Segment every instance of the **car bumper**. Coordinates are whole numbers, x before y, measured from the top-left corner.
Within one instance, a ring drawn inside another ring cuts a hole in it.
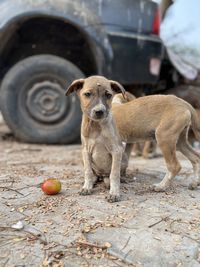
[[[113,32],[109,31],[108,34],[113,50],[113,59],[111,63],[111,71],[112,69],[111,78],[117,80],[124,84],[148,84],[146,83],[154,84],[158,81],[160,70],[161,61],[164,55],[164,48],[161,41],[159,37],[151,35],[147,35],[131,33],[119,32]]]

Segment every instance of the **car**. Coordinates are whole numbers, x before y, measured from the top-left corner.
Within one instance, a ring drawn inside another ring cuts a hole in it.
[[[65,98],[65,92],[69,84],[75,79],[81,78],[92,75],[103,75],[112,80],[116,80],[122,84],[129,90],[137,92],[153,93],[162,84],[161,65],[164,61],[165,52],[162,42],[159,37],[159,27],[160,23],[159,8],[155,2],[148,0],[73,0],[44,0],[0,0],[0,77],[1,81],[0,94],[0,105],[3,116],[8,125],[18,139],[24,142],[53,144],[58,143],[67,144],[75,142],[79,137],[81,118],[81,112],[78,97],[74,94]]]

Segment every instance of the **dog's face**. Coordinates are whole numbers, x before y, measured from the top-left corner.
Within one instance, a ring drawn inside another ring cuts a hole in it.
[[[118,83],[114,81],[107,80],[107,79],[101,76],[92,76],[85,79],[76,80],[71,84],[67,90],[66,95],[70,94],[71,92],[76,91],[79,96],[83,113],[87,115],[91,119],[97,121],[103,120],[108,117],[110,110],[112,99],[115,93],[121,92],[124,96],[125,92],[123,87]]]

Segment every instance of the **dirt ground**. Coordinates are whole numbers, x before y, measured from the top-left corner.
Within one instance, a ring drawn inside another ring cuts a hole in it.
[[[104,199],[108,192],[102,183],[97,184],[92,195],[88,196],[80,196],[78,193],[83,182],[83,175],[80,145],[60,146],[33,145],[20,143],[15,140],[2,120],[0,126],[0,241],[0,266],[42,266],[64,266],[68,267],[89,266],[115,267],[122,266],[172,267],[179,266],[189,266],[193,267],[200,266],[200,190],[190,191],[187,187],[192,169],[190,164],[183,156],[179,156],[183,167],[173,186],[165,193],[155,193],[150,190],[150,185],[160,180],[163,176],[166,169],[162,157],[147,160],[140,158],[131,157],[126,183],[122,183],[122,201],[110,204]],[[58,178],[62,183],[62,192],[55,196],[47,196],[40,190],[40,183],[46,178]]]

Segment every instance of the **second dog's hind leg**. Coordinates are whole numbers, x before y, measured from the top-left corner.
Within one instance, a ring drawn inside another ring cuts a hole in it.
[[[180,145],[179,140],[183,139],[182,136],[186,136],[184,137],[187,138],[186,131],[190,125],[191,121],[191,116],[190,112],[183,110],[182,114],[180,111],[174,115],[173,119],[170,120],[170,124],[168,123],[160,123],[160,126],[157,128],[156,133],[156,137],[158,145],[159,145],[164,157],[167,167],[168,171],[163,180],[158,184],[153,187],[157,191],[164,191],[170,183],[173,178],[178,174],[181,168],[181,166],[176,156],[176,146],[178,145],[180,150]],[[163,122],[168,121],[169,123],[169,121],[168,117],[165,117],[163,121]]]
[[[200,186],[200,154],[192,148],[192,147],[188,142],[188,129],[186,130],[184,130],[180,136],[179,141],[178,139],[177,147],[182,154],[190,160],[191,164],[192,164],[194,173],[194,177],[193,180],[189,186],[189,189],[195,189],[199,184]]]
[[[153,188],[156,191],[165,191],[170,184],[173,178],[177,175],[181,168],[181,166],[176,156],[176,138],[173,139],[175,140],[168,140],[166,135],[159,136],[159,134],[157,134],[157,141],[159,146],[161,150],[167,166],[168,171],[163,179],[160,183],[154,185]]]

